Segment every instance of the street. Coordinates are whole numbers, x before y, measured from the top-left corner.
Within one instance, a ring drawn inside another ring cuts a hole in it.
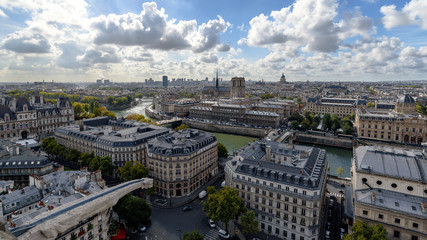
[[[129,235],[130,239],[153,240],[181,240],[184,233],[196,230],[209,240],[216,240],[218,237],[218,229],[211,229],[208,223],[208,219],[202,209],[203,207],[203,202],[207,200],[207,196],[203,200],[197,199],[190,203],[192,207],[192,211],[183,212],[181,207],[169,209],[152,208],[151,223],[148,227],[146,233],[130,233]],[[218,189],[220,188],[220,184],[222,180],[218,180],[214,185]]]

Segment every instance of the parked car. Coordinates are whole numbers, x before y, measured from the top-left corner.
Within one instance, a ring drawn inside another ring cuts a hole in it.
[[[188,211],[192,210],[192,209],[191,205],[188,205],[184,206],[185,207],[181,210],[185,212]]]
[[[230,235],[224,230],[220,229],[218,233],[219,237],[223,238],[224,239],[229,239],[230,237]]]
[[[138,231],[140,232],[144,232],[148,229],[144,226],[142,226],[138,228]]]
[[[199,194],[199,199],[202,199],[207,196],[207,192],[203,190],[203,192],[202,190]]]
[[[208,220],[209,225],[211,228],[215,228],[216,226],[215,222],[211,219]]]

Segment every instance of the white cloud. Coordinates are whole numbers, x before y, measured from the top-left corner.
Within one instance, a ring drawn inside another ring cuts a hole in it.
[[[385,16],[382,18],[385,28],[390,29],[398,26],[402,26],[418,24],[424,29],[427,30],[427,1],[423,0],[411,0],[409,3],[405,4],[401,11],[396,10],[396,5],[386,5],[381,7],[380,12]]]
[[[47,39],[43,36],[39,34],[22,32],[16,32],[18,33],[11,34],[4,40],[2,45],[4,49],[5,49],[19,53],[48,53],[51,47]]]
[[[208,23],[204,23],[198,27],[196,20],[182,21],[168,20],[168,16],[165,13],[164,9],[157,9],[157,5],[154,1],[149,3],[144,3],[142,12],[138,15],[131,13],[120,15],[111,14],[107,16],[101,16],[93,20],[92,26],[96,32],[94,42],[97,44],[116,44],[124,46],[141,46],[147,49],[176,50],[190,49],[197,53],[203,52],[212,49],[220,43],[220,33],[225,32],[230,24],[220,16],[214,20],[209,20]]]
[[[7,18],[8,17],[1,8],[0,10],[0,17]]]
[[[250,46],[262,46],[271,45],[274,47],[281,47],[277,45],[292,45],[296,47],[302,47],[302,51],[313,52],[311,51],[328,52],[333,52],[337,50],[344,39],[358,35],[368,37],[372,31],[375,31],[372,26],[372,19],[362,15],[357,8],[355,13],[338,22],[333,22],[337,15],[337,10],[338,5],[335,0],[297,0],[294,4],[279,11],[272,11],[269,17],[262,14],[253,18],[250,22],[250,28],[247,38],[243,38],[239,40],[239,44],[246,44]]]

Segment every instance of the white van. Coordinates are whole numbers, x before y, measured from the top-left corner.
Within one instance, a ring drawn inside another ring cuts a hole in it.
[[[201,191],[199,194],[199,199],[202,199],[207,196],[207,192],[205,191]]]

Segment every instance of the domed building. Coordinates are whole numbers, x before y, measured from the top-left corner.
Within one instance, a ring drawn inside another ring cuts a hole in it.
[[[395,105],[395,110],[397,113],[408,114],[416,114],[416,103],[413,97],[412,97],[407,94],[406,94],[399,97]]]
[[[427,117],[419,114],[416,111],[416,103],[413,97],[405,94],[397,99],[394,110],[393,109],[367,108],[357,108],[356,111],[355,125],[357,129],[357,136],[362,139],[367,139],[378,140],[388,142],[408,143],[412,144],[421,145],[427,138]]]
[[[280,83],[286,83],[286,78],[283,72],[282,75],[280,79]]]

